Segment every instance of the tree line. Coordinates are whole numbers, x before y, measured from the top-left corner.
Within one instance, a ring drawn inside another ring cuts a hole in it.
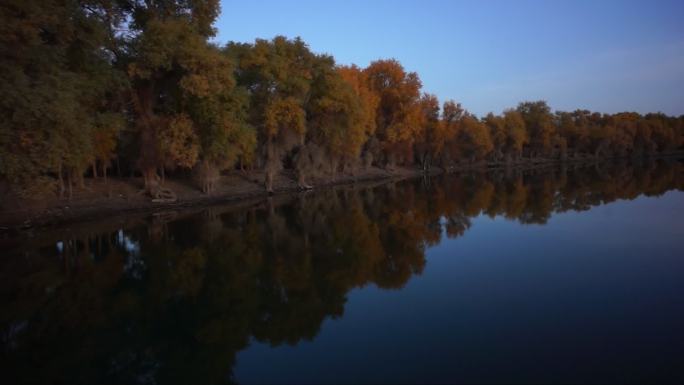
[[[587,167],[562,167],[522,172],[515,170],[440,176],[425,181],[415,179],[374,187],[345,187],[307,194],[281,196],[242,209],[214,207],[186,216],[149,216],[120,229],[121,224],[110,219],[65,229],[53,229],[54,234],[35,234],[21,248],[8,250],[9,254],[23,257],[0,259],[0,293],[5,305],[0,321],[3,338],[3,359],[11,382],[62,383],[131,383],[143,378],[156,383],[187,382],[219,383],[229,378],[237,354],[255,340],[275,346],[314,339],[326,318],[343,317],[349,291],[369,284],[384,289],[399,289],[426,268],[426,250],[448,238],[460,237],[472,227],[471,219],[480,215],[500,216],[523,223],[546,223],[555,213],[585,210],[620,199],[634,199],[642,195],[653,196],[675,189],[684,190],[684,163],[656,161],[633,165],[608,163]]]
[[[364,67],[337,65],[331,55],[313,53],[302,39],[276,38],[221,46],[211,43],[216,31],[213,24],[219,13],[218,0],[9,0],[0,5],[0,52],[0,179],[27,196],[48,191],[63,193],[83,184],[84,177],[105,177],[112,173],[143,176],[147,191],[157,190],[167,174],[190,169],[200,189],[209,194],[214,188],[222,171],[241,169],[263,171],[265,188],[272,191],[274,176],[284,168],[294,170],[300,187],[307,187],[312,177],[355,172],[365,167],[417,166],[425,170],[482,162],[509,164],[525,161],[579,159],[645,155],[680,150],[684,144],[684,116],[673,117],[658,113],[642,115],[632,112],[605,114],[584,110],[552,112],[545,101],[524,102],[497,115],[475,116],[451,99],[441,103],[435,95],[423,91],[419,75],[405,70],[397,60],[377,60]]]

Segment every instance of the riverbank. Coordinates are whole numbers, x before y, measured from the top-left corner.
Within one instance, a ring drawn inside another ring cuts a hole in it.
[[[177,201],[165,203],[153,202],[151,198],[142,192],[143,182],[142,178],[110,178],[106,181],[102,178],[85,180],[85,188],[75,189],[70,199],[53,197],[36,200],[23,200],[5,191],[1,194],[0,213],[0,233],[10,233],[18,230],[66,224],[121,214],[173,209],[251,199],[262,199],[269,196],[263,185],[264,175],[259,170],[247,173],[237,172],[221,176],[213,193],[209,195],[203,193],[188,179],[167,179],[163,185],[177,194]],[[342,174],[333,179],[328,177],[310,179],[314,190],[340,185],[347,185],[374,181],[397,180],[424,175],[419,169],[400,167],[389,170],[371,167],[354,175]],[[291,194],[301,191],[292,172],[284,171],[275,178],[273,195]],[[436,168],[433,173],[441,173]]]
[[[236,172],[221,176],[214,192],[209,195],[203,193],[188,179],[168,179],[164,185],[177,195],[177,201],[169,203],[154,203],[150,197],[142,193],[143,182],[141,178],[132,178],[86,179],[85,188],[75,189],[71,199],[54,197],[37,200],[23,200],[5,191],[0,193],[0,233],[10,237],[12,233],[34,228],[54,226],[105,218],[117,215],[173,210],[198,206],[251,200],[260,200],[269,196],[263,185],[264,175],[260,170],[246,173]],[[423,176],[424,172],[420,168],[396,167],[390,170],[374,167],[370,167],[353,175],[340,174],[334,179],[328,177],[312,178],[309,183],[317,190],[343,185],[353,185],[361,183],[393,181]],[[599,164],[613,161],[614,159],[599,160],[589,157],[564,161],[541,159],[528,159],[512,164],[485,162],[470,164],[463,164],[447,169],[431,168],[430,175],[445,173],[475,171],[483,171],[508,168],[523,172],[565,164],[575,167]],[[292,194],[303,191],[297,185],[294,173],[290,171],[283,171],[274,179],[274,195]],[[653,158],[682,158],[684,154],[678,153],[657,156]]]

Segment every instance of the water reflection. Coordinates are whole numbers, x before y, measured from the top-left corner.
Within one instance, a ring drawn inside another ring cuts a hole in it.
[[[2,341],[5,376],[23,382],[92,383],[202,383],[231,382],[236,355],[254,339],[274,346],[315,339],[325,318],[343,317],[349,290],[371,284],[384,289],[399,289],[426,267],[425,248],[441,243],[442,237],[458,238],[471,228],[471,218],[483,214],[503,217],[523,223],[543,224],[556,212],[589,210],[594,205],[684,188],[684,165],[673,160],[634,165],[620,164],[575,168],[547,168],[523,173],[513,170],[445,176],[372,186],[337,189],[247,204],[243,207],[212,207],[189,213],[162,213],[147,217],[128,218],[125,227],[115,220],[43,232],[30,239],[16,242],[2,264]]]

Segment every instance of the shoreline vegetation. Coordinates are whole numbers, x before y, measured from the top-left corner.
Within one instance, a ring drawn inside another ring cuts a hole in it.
[[[328,185],[494,167],[529,169],[546,164],[600,163],[609,159],[644,159],[684,152],[684,116],[674,117],[659,113],[624,112],[608,114],[584,110],[552,111],[545,101],[526,101],[497,115],[475,116],[454,100],[439,101],[436,96],[424,91],[418,73],[406,71],[396,59],[373,60],[366,68],[338,65],[331,55],[313,53],[302,39],[278,36],[270,40],[258,39],[253,43],[213,44],[214,22],[220,11],[217,1],[44,1],[38,2],[13,0],[1,6],[0,21],[10,33],[1,35],[0,39],[0,125],[0,230],[69,222],[80,218],[131,210],[173,207],[310,189]]]
[[[680,164],[684,159],[684,152],[675,152],[644,158],[608,158],[600,159],[589,157],[564,160],[536,159],[526,159],[513,163],[478,162],[470,164],[466,163],[446,169],[433,168],[428,171],[417,168],[396,167],[391,170],[370,167],[355,174],[339,175],[334,179],[329,176],[314,178],[312,187],[304,190],[297,183],[294,174],[283,171],[275,177],[273,193],[267,193],[259,181],[263,179],[263,172],[235,172],[219,177],[217,188],[212,194],[204,194],[193,187],[191,178],[166,181],[179,194],[176,202],[155,202],[140,192],[143,181],[139,178],[111,178],[106,182],[102,180],[88,180],[86,186],[69,200],[60,199],[56,197],[38,202],[27,202],[21,199],[4,203],[0,212],[0,235],[8,236],[33,229],[88,222],[110,216],[147,215],[162,215],[169,212],[185,211],[208,206],[225,204],[239,206],[262,202],[272,197],[297,195],[340,187],[367,187],[417,178],[427,178],[450,174],[482,174],[499,172],[508,175],[526,175],[539,171],[543,172],[552,170],[631,166],[661,161]]]

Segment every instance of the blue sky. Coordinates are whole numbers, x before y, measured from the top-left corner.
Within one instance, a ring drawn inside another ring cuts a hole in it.
[[[568,110],[583,108],[604,112],[635,111],[639,112],[660,111],[673,115],[684,115],[684,1],[591,1],[549,0],[545,1],[349,0],[325,0],[233,1],[223,0],[215,41],[222,44],[230,41],[251,42],[256,38],[271,38],[277,35],[302,38],[314,52],[332,54],[340,64],[356,64],[363,67],[380,58],[397,58],[408,71],[418,71],[425,91],[436,94],[441,100],[454,99],[479,116],[491,111],[497,113],[524,100],[546,100],[553,109]]]

